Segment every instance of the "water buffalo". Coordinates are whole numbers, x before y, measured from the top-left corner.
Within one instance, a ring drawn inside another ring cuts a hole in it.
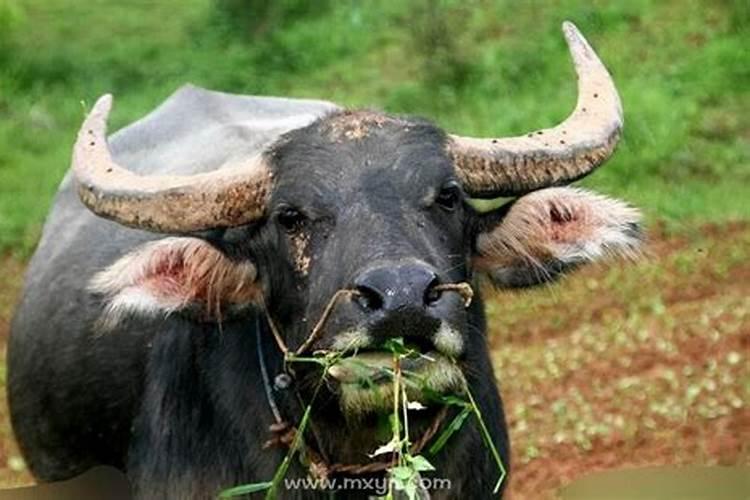
[[[448,134],[426,120],[362,110],[349,110],[321,101],[236,96],[185,86],[154,112],[106,139],[106,122],[112,98],[100,98],[83,124],[74,149],[71,173],[63,180],[28,272],[24,293],[13,322],[9,351],[9,397],[14,430],[32,473],[43,482],[69,478],[101,463],[125,470],[138,498],[208,498],[233,485],[270,480],[288,450],[288,423],[297,424],[319,378],[326,380],[313,406],[305,460],[292,462],[287,477],[382,478],[389,460],[366,455],[384,443],[380,428],[391,381],[351,382],[345,369],[322,372],[316,363],[288,366],[283,350],[311,356],[317,352],[356,354],[372,367],[387,366],[384,343],[398,337],[420,354],[408,367],[425,381],[432,395],[461,394],[466,383],[477,401],[504,464],[508,465],[509,447],[503,410],[489,358],[482,301],[475,283],[483,277],[498,287],[524,287],[542,283],[602,256],[633,253],[640,241],[640,213],[621,202],[565,185],[588,174],[612,154],[624,123],[618,94],[607,70],[574,25],[562,26],[578,75],[579,98],[574,112],[558,126],[511,138],[481,139]],[[469,419],[443,450],[428,458],[437,470],[424,476],[450,479],[450,488],[432,488],[433,498],[490,498],[499,473],[475,419]],[[445,412],[441,403],[409,393],[426,408],[409,410],[412,440],[441,428],[458,409]],[[330,492],[284,486],[282,498],[329,498]],[[483,210],[473,200],[502,198],[511,200]],[[353,488],[337,498],[361,498],[373,493]]]

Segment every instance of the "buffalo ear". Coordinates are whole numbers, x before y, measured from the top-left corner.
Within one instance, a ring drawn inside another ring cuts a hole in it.
[[[89,284],[90,291],[103,297],[105,304],[105,311],[100,321],[103,327],[112,327],[127,315],[156,316],[188,311],[207,321],[220,321],[227,312],[238,307],[244,307],[259,301],[261,296],[260,284],[256,280],[258,271],[250,261],[233,261],[215,247],[201,239],[186,237],[170,237],[142,245],[94,276]]]
[[[550,281],[570,270],[608,256],[635,256],[642,241],[641,218],[639,211],[620,201],[575,188],[548,188],[531,193],[481,216],[480,229],[476,238],[473,264],[476,271],[486,274],[496,286],[504,288],[526,287]]]

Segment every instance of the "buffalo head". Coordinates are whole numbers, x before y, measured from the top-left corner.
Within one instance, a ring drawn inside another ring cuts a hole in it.
[[[573,113],[559,126],[511,138],[479,139],[448,134],[427,121],[372,112],[339,110],[284,135],[262,154],[195,176],[140,176],[114,163],[106,139],[106,120],[112,102],[108,95],[100,99],[83,125],[74,151],[74,168],[82,201],[95,213],[128,226],[171,235],[132,252],[95,278],[92,288],[110,298],[105,320],[112,322],[127,312],[160,314],[193,310],[204,320],[220,321],[242,316],[243,311],[261,310],[277,332],[281,348],[299,352],[330,351],[356,352],[362,361],[375,368],[388,361],[381,348],[389,338],[399,337],[422,354],[407,368],[423,375],[432,389],[443,393],[457,390],[485,351],[481,303],[471,285],[479,274],[501,287],[527,286],[545,282],[572,268],[606,254],[628,253],[637,247],[639,214],[622,203],[578,189],[560,187],[588,174],[612,154],[623,128],[620,101],[608,71],[575,27],[565,23],[564,30],[578,75],[579,100]],[[363,414],[381,407],[387,396],[385,387],[362,387],[344,364],[328,373],[345,414]],[[473,199],[510,197],[512,201],[488,210],[478,210]]]

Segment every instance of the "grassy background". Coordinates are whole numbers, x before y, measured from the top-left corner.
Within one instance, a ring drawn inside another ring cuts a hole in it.
[[[85,109],[100,93],[113,92],[117,99],[113,130],[147,113],[184,82],[231,92],[329,99],[350,106],[367,106],[430,117],[449,130],[474,135],[508,135],[551,125],[565,117],[575,103],[575,79],[559,26],[564,18],[576,22],[611,70],[620,89],[626,114],[625,139],[613,160],[583,183],[642,206],[650,220],[661,219],[678,232],[700,222],[750,218],[750,206],[747,202],[750,177],[750,75],[749,30],[750,8],[744,0],[525,1],[521,2],[479,0],[354,1],[163,0],[157,1],[0,0],[0,250],[26,255],[37,240],[51,197],[68,165],[71,145]]]

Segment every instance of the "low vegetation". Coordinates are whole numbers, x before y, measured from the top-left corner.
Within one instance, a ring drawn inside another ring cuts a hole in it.
[[[639,264],[587,270],[543,291],[523,294],[501,294],[488,304],[495,368],[507,406],[513,451],[510,489],[520,498],[539,498],[573,479],[598,470],[649,465],[750,465],[750,364],[747,356],[750,340],[750,225],[742,224],[719,227],[709,226],[690,234],[666,239],[654,229],[649,253]]]

